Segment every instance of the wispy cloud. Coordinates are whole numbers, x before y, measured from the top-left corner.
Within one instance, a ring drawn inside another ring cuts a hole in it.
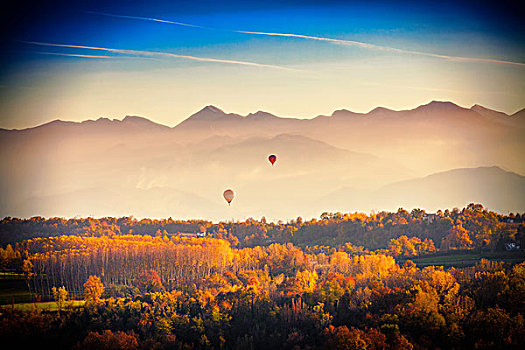
[[[40,52],[33,52],[37,54],[49,55],[62,56],[71,57],[90,58],[111,59],[132,58],[136,58],[134,57],[122,57],[102,55],[96,55],[76,54],[59,53],[55,52],[44,52],[38,51]]]
[[[384,46],[349,40],[337,39],[322,37],[284,33],[260,32],[235,30],[235,32],[246,34],[270,36],[289,37],[328,42],[334,43],[339,45],[352,46],[368,49],[393,52],[402,54],[406,54],[423,56],[444,59],[454,61],[471,62],[492,63],[525,66],[525,63],[503,60],[490,59],[486,58],[465,57],[437,54],[411,50],[407,50]]]
[[[175,58],[184,59],[202,62],[220,63],[246,66],[264,68],[292,71],[299,71],[296,69],[274,65],[263,64],[245,61],[210,58],[185,55],[181,55],[172,53],[155,51],[131,50],[89,46],[65,44],[61,44],[40,42],[23,41],[24,43],[43,46],[51,47],[74,48],[79,49],[96,50],[109,52],[137,57],[154,57]],[[83,55],[83,57],[87,57],[89,55]]]
[[[486,58],[466,57],[438,54],[412,50],[408,50],[379,45],[363,42],[351,40],[337,39],[332,38],[288,33],[265,32],[255,31],[233,30],[231,32],[254,35],[298,38],[310,40],[322,41],[340,45],[351,46],[372,50],[386,51],[403,54],[422,56],[460,62],[502,64],[520,66],[525,66],[525,63],[506,60],[502,60]],[[185,23],[166,20],[155,18],[118,15],[98,12],[86,12],[89,13],[113,17],[152,21],[157,22],[192,27],[207,29],[215,29],[208,27]]]
[[[160,19],[148,17],[129,16],[123,15],[112,14],[100,12],[89,11],[85,11],[85,13],[111,17],[120,18],[130,19],[141,20],[157,22],[163,23],[172,24],[183,26],[199,28],[206,28],[201,26],[180,22],[171,21],[167,20]]]

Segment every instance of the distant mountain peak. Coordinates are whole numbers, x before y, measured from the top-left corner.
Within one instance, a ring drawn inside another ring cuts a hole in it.
[[[437,109],[461,109],[463,108],[454,103],[449,101],[440,101],[434,100],[429,103],[425,105],[421,105],[415,109],[430,109],[428,108]]]
[[[19,130],[15,129],[11,129],[14,131],[26,131],[34,129],[46,129],[50,127],[60,127],[66,125],[73,125],[77,123],[69,121],[64,121],[60,119],[56,119],[49,122],[39,125],[35,127],[22,129]]]
[[[470,109],[475,110],[486,110],[489,109],[485,107],[478,104],[474,104]]]
[[[350,111],[346,109],[339,109],[341,110],[336,110],[332,113],[331,117],[341,117],[350,116],[363,115],[360,113],[358,113]]]
[[[393,110],[383,107],[377,107],[367,113],[368,115],[381,113],[394,112]]]
[[[446,106],[450,106],[462,108],[456,104],[450,101],[446,101],[432,100],[431,102],[426,105]]]
[[[57,119],[51,121],[47,123],[41,124],[40,127],[44,126],[57,125],[69,123],[71,123],[72,122],[64,121],[62,120],[57,118]]]
[[[217,107],[212,105],[209,105],[205,107],[200,111],[198,113],[204,112],[208,112],[215,113],[225,114],[224,111],[223,111]]]
[[[210,121],[219,119],[222,117],[227,115],[225,112],[218,108],[212,105],[208,105],[199,111],[195,113],[185,120],[190,121]]]
[[[172,129],[167,126],[160,124],[146,118],[138,116],[127,116],[120,121],[119,122],[124,126],[126,126],[134,128],[155,128],[160,130],[161,129]]]
[[[106,117],[100,117],[96,119],[91,119],[85,120],[79,123],[77,122],[73,122],[76,124],[90,125],[91,124],[96,125],[105,124],[109,124],[114,122],[117,120],[113,119],[113,120]]]
[[[270,113],[263,111],[256,111],[258,112],[248,114],[246,117],[246,118],[251,119],[269,119],[280,118]]]
[[[493,117],[507,117],[509,116],[505,113],[490,109],[485,107],[478,104],[474,104],[470,109],[484,116]]]
[[[122,120],[122,122],[130,122],[142,120],[146,120],[146,118],[137,116],[133,116],[127,115]]]
[[[240,115],[232,113],[226,113],[220,109],[212,105],[208,105],[199,111],[195,113],[185,120],[178,125],[188,125],[187,122],[212,122],[222,120],[243,119]]]
[[[149,123],[153,123],[152,121],[146,118],[138,116],[125,116],[127,117],[123,118],[121,122],[126,123],[145,123],[143,122]]]
[[[470,109],[476,111],[485,111],[498,113],[502,114],[506,114],[502,112],[501,112],[491,109],[488,108],[478,104],[474,104]]]

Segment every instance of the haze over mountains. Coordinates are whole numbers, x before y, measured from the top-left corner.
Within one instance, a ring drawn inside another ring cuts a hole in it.
[[[245,116],[224,112],[215,106],[207,106],[172,128],[138,117],[129,116],[120,121],[103,118],[76,123],[57,120],[37,127],[20,130],[0,130],[1,183],[0,216],[117,216],[227,219],[265,216],[269,219],[285,219],[297,217],[317,217],[324,211],[349,211],[394,210],[401,206],[410,209],[417,207],[430,211],[440,208],[462,206],[471,202],[480,202],[490,209],[504,212],[525,210],[525,176],[524,152],[525,110],[509,115],[476,105],[469,109],[447,102],[433,102],[411,110],[395,111],[379,107],[365,114],[342,110],[312,119],[283,118],[261,111]],[[226,206],[221,191],[232,187],[236,195],[231,207]],[[273,168],[267,160],[268,154],[277,154],[278,160]]]

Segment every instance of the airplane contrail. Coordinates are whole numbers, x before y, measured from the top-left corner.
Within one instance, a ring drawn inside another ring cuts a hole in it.
[[[486,58],[466,57],[437,54],[419,51],[401,49],[352,40],[336,39],[332,38],[288,33],[264,32],[257,31],[229,30],[232,32],[254,35],[288,37],[328,42],[341,45],[358,47],[366,49],[393,52],[403,54],[417,55],[422,56],[461,62],[472,62],[487,63],[502,64],[520,66],[525,66],[525,63],[506,60],[502,60]],[[156,18],[128,16],[96,12],[86,12],[106,16],[153,21],[163,23],[206,29],[217,30],[219,29],[202,26],[179,22],[175,22]]]
[[[115,56],[95,55],[75,54],[60,53],[54,52],[45,52],[37,51],[36,54],[50,55],[61,56],[71,57],[90,58],[113,59],[132,58],[137,58],[135,57],[119,57]],[[144,59],[148,59],[146,56]]]
[[[256,63],[254,62],[233,60],[210,58],[175,54],[166,52],[150,51],[137,50],[119,49],[100,47],[66,44],[47,43],[43,42],[21,41],[28,44],[52,47],[74,48],[92,50],[96,50],[110,52],[127,55],[153,57],[160,57],[179,58],[203,62],[223,63],[264,68],[293,71],[299,71],[299,70],[291,68],[280,66]]]
[[[93,14],[111,17],[130,19],[143,20],[163,23],[172,24],[183,26],[199,28],[206,28],[201,26],[180,22],[171,21],[148,17],[131,16],[112,14],[100,12],[89,11],[85,11],[85,13]]]
[[[355,46],[363,48],[377,50],[416,55],[445,59],[453,61],[476,62],[492,63],[516,65],[521,66],[525,66],[525,63],[511,61],[482,58],[468,57],[454,56],[430,53],[418,51],[400,49],[391,47],[366,43],[357,41],[313,36],[309,36],[305,35],[284,33],[260,32],[235,30],[239,33],[258,35],[287,37],[291,37],[321,41],[325,41],[341,45],[351,46]]]

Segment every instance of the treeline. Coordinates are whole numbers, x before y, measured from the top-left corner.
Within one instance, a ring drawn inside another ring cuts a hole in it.
[[[52,345],[56,348],[99,349],[350,349],[520,349],[525,339],[525,263],[514,266],[483,260],[474,267],[446,270],[434,267],[417,268],[410,260],[400,267],[391,256],[370,252],[347,245],[345,249],[317,248],[305,251],[290,243],[239,249],[231,248],[229,242],[220,239],[124,235],[111,237],[79,237],[67,236],[33,239],[16,244],[12,250],[24,260],[24,271],[34,293],[44,293],[51,287],[51,295],[59,301],[59,310],[52,312],[21,312],[9,307],[0,311],[0,335],[4,341],[23,347]],[[85,295],[86,305],[77,309],[69,306],[64,296],[81,294]],[[425,245],[424,241],[412,240],[415,245]]]
[[[505,244],[512,244],[516,247],[521,246],[525,236],[525,214],[512,214],[505,216],[485,209],[479,204],[471,204],[461,210],[457,209],[441,211],[430,214],[416,208],[410,212],[400,208],[397,212],[382,212],[369,214],[359,213],[323,213],[320,218],[306,221],[299,217],[286,223],[280,222],[276,223],[268,222],[263,218],[256,220],[251,218],[241,222],[220,222],[215,224],[209,221],[195,220],[184,221],[171,219],[157,220],[148,219],[138,220],[131,217],[70,219],[55,218],[47,219],[36,217],[29,219],[4,218],[0,223],[0,242],[2,246],[37,237],[50,237],[64,235],[72,235],[93,237],[127,235],[173,236],[180,233],[198,234],[205,233],[209,236],[226,239],[234,245],[240,247],[267,246],[273,243],[292,243],[300,247],[313,246],[341,247],[348,243],[369,250],[388,249],[392,242],[403,236],[419,239],[422,243],[410,242],[420,247],[413,249],[397,249],[402,254],[429,252],[434,250],[468,249],[505,250]]]
[[[23,271],[31,274],[30,283],[33,292],[39,295],[50,296],[52,286],[66,286],[66,289],[75,295],[81,295],[84,283],[90,275],[101,276],[106,284],[131,286],[143,271],[154,270],[160,275],[163,284],[172,289],[196,283],[212,273],[222,273],[227,269],[237,268],[237,261],[233,261],[234,256],[228,242],[216,239],[206,239],[202,240],[182,238],[165,239],[148,236],[125,235],[112,238],[104,237],[89,237],[63,236],[44,239],[32,239],[24,242],[16,247],[32,253],[28,263],[32,265],[31,271]]]
[[[268,270],[271,274],[292,273],[298,269],[311,268],[320,263],[325,264],[330,260],[323,254],[318,256],[306,254],[290,243],[285,245],[275,244],[265,247],[232,249],[227,241],[213,238],[159,237],[132,235],[111,237],[89,237],[65,236],[46,238],[35,238],[15,245],[15,255],[28,256],[22,263],[22,270],[26,275],[31,291],[41,300],[50,298],[53,287],[64,286],[73,295],[78,296],[82,294],[84,283],[90,275],[100,276],[106,285],[117,286],[126,290],[140,282],[140,275],[145,271],[155,271],[161,284],[170,290],[193,285],[199,287],[207,276],[228,272],[236,274],[241,270]]]

